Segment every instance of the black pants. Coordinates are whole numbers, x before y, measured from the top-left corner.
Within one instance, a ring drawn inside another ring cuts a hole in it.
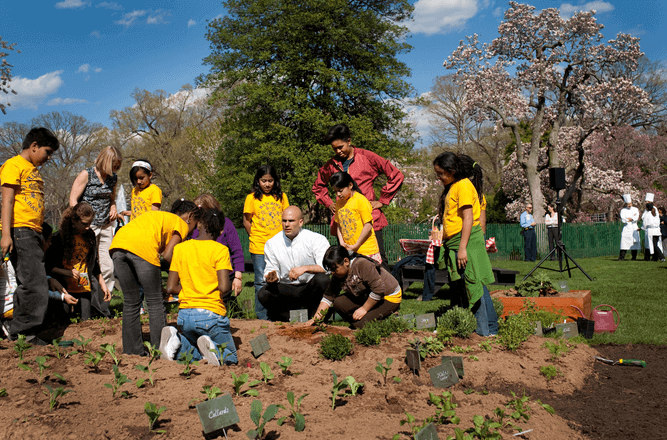
[[[386,255],[384,243],[384,229],[377,231],[375,231],[376,239],[378,244],[379,250],[381,256],[382,262],[383,267],[389,272],[391,272],[388,265],[388,259]]]
[[[43,239],[41,234],[28,227],[12,228],[11,236],[13,241],[13,248],[10,254],[10,259],[14,267],[18,286],[14,295],[14,303],[13,318],[10,328],[10,336],[14,339],[20,334],[33,335],[40,330],[45,318],[48,306],[48,283],[44,264]]]
[[[548,227],[547,229],[548,233],[549,249],[550,253],[555,247],[556,242],[559,240],[558,233],[558,228],[556,227]],[[557,258],[557,253],[555,253],[549,258],[552,260],[556,260]]]
[[[389,316],[399,309],[401,303],[394,303],[384,300],[377,303],[375,307],[368,312],[360,321],[354,321],[352,317],[355,311],[363,305],[366,301],[367,297],[357,297],[349,294],[345,294],[336,298],[333,306],[336,312],[340,314],[342,318],[348,322],[356,329],[363,328],[365,324],[374,320],[380,320]]]
[[[537,253],[536,234],[534,229],[530,229],[524,230],[522,232],[524,240],[524,247],[525,261],[536,261]]]
[[[645,261],[651,260],[651,255],[653,261],[658,261],[664,259],[664,255],[662,251],[658,247],[658,243],[661,239],[661,236],[653,236],[651,237],[653,244],[654,253],[650,254],[650,249],[645,247]]]
[[[331,281],[329,277],[323,273],[318,273],[311,278],[307,284],[268,283],[262,287],[258,293],[258,301],[267,309],[269,320],[274,321],[289,321],[291,310],[307,309],[309,318],[313,316],[321,300]]]
[[[619,256],[619,260],[624,260],[627,250],[621,250]],[[631,250],[632,260],[636,260],[638,251],[636,250]]]

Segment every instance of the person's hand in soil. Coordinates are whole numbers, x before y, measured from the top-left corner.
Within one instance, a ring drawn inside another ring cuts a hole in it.
[[[268,273],[265,277],[266,282],[269,283],[275,283],[279,281],[279,279],[276,271],[270,271],[272,272]]]

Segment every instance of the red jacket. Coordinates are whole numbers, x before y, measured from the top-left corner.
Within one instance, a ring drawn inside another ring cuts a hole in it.
[[[382,189],[379,201],[385,205],[389,204],[403,183],[404,175],[387,160],[370,151],[352,146],[354,150],[354,159],[349,167],[348,172],[358,185],[362,194],[371,202],[376,200],[373,188],[373,183],[380,174],[386,174],[387,182]],[[321,167],[316,180],[312,188],[318,202],[328,208],[334,203],[330,197],[328,184],[331,176],[335,173],[343,170],[343,161],[338,156],[334,156]],[[375,231],[379,231],[388,225],[385,215],[378,209],[373,209],[373,227]]]

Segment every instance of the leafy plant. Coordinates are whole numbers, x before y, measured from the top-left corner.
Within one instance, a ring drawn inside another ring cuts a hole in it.
[[[438,327],[437,329],[436,327],[436,335],[439,341],[440,341],[444,344],[450,344],[455,334],[454,330],[448,329],[446,329],[442,327]]]
[[[501,440],[502,436],[499,432],[495,431],[502,426],[499,423],[483,417],[479,415],[475,415],[473,418],[474,427],[466,429],[464,433],[471,433],[472,437],[467,438],[475,438],[490,440]],[[463,434],[458,427],[455,430],[457,440],[460,438],[465,438],[467,437],[459,437],[459,434]]]
[[[368,346],[379,345],[381,342],[381,337],[382,339],[380,328],[376,325],[372,324],[379,321],[374,321],[367,324],[362,328],[355,332],[355,341],[359,344],[364,346]]]
[[[323,338],[320,342],[320,353],[324,358],[332,360],[341,360],[352,352],[352,342],[347,337],[334,333]]]
[[[95,352],[87,352],[84,360],[85,364],[90,366],[97,371],[98,371],[98,366],[99,362],[103,359],[106,353],[107,352],[101,351],[97,351]]]
[[[492,351],[492,348],[490,342],[487,340],[486,340],[479,344],[478,344],[481,349],[488,352]]]
[[[467,338],[477,328],[477,322],[475,316],[469,308],[463,308],[456,306],[446,311],[437,321],[437,329],[441,328],[444,330],[452,330],[457,337]]]
[[[250,417],[257,427],[247,432],[247,436],[251,439],[262,439],[264,428],[266,423],[275,417],[279,409],[277,405],[273,404],[268,406],[262,416],[262,405],[261,401],[256,399],[252,403]]]
[[[548,275],[544,272],[540,271],[535,273],[530,277],[524,281],[523,281],[516,285],[517,294],[524,297],[532,297],[545,296],[552,291],[554,291],[552,283]]]
[[[159,369],[157,368],[152,368],[152,363],[161,357],[161,351],[155,347],[149,342],[145,340],[144,344],[148,351],[148,365],[146,366],[140,364],[135,366],[135,370],[136,369],[145,373],[148,374],[148,380],[152,386],[154,384],[153,374]],[[141,378],[136,380],[136,384],[137,388],[141,388],[147,379]]]
[[[416,435],[430,422],[427,420],[424,421],[421,426],[415,423],[416,421],[415,417],[408,413],[409,412],[403,411],[406,415],[406,419],[400,421],[400,426],[404,426],[406,423],[409,426],[413,435],[413,439],[416,439]]]
[[[517,420],[524,419],[527,421],[530,419],[530,415],[526,413],[532,409],[527,405],[529,398],[525,393],[525,389],[523,396],[519,398],[512,390],[510,392],[514,398],[505,405],[513,411],[510,415],[513,419]]]
[[[556,377],[561,375],[561,373],[559,369],[555,366],[550,364],[551,365],[541,366],[540,369],[540,373],[545,376],[546,380],[549,381],[555,378]]]
[[[149,419],[149,432],[164,433],[167,431],[163,430],[154,431],[153,429],[157,422],[159,417],[163,412],[167,410],[167,406],[162,406],[158,408],[154,403],[146,402],[145,405],[145,412]]]
[[[193,350],[191,349],[186,352],[181,353],[177,362],[178,363],[185,366],[183,371],[181,374],[185,376],[189,380],[194,369],[193,367],[199,365],[199,361],[193,361]]]
[[[468,388],[463,391],[465,395],[469,395],[474,393],[475,391],[475,390],[471,388]]]
[[[49,399],[49,412],[53,411],[59,404],[58,399],[62,396],[66,395],[68,393],[74,390],[65,390],[63,386],[58,387],[54,389],[48,384],[43,384],[47,389],[42,391],[46,394]]]
[[[375,368],[376,371],[383,375],[384,381],[384,385],[386,385],[388,371],[391,369],[391,365],[393,362],[393,358],[386,358],[386,365],[383,365],[382,363],[378,361],[377,364],[378,364]]]
[[[497,298],[493,297],[492,296],[492,301],[494,309],[498,318],[500,318],[502,315],[504,311],[504,306],[501,300]]]
[[[479,360],[478,356],[474,355],[472,355],[468,358],[472,361],[479,361]]]
[[[0,397],[7,397],[8,395],[8,394],[5,388],[1,389],[0,390]]]
[[[326,331],[326,317],[329,309],[327,308],[322,310],[321,309],[319,316],[313,318],[313,323],[315,327],[315,332],[322,332]]]
[[[48,356],[37,356],[35,359],[36,368],[29,367],[27,364],[19,363],[18,367],[24,370],[33,372],[37,376],[38,384],[42,384],[44,380],[44,371],[51,367],[45,364],[49,358]]]
[[[565,340],[556,340],[555,342],[545,341],[542,347],[548,349],[551,356],[551,362],[555,361],[558,357],[564,356],[569,352],[570,348],[568,344]]]
[[[554,408],[547,404],[543,404],[539,399],[535,401],[546,411],[550,414],[554,416],[555,412]]]
[[[444,350],[444,344],[435,337],[426,336],[422,342],[417,338],[413,341],[409,341],[409,342],[413,348],[418,351],[422,360],[430,356],[434,356],[438,354]]]
[[[292,364],[292,358],[283,356],[281,358],[281,362],[275,362],[281,369],[283,373],[284,374],[288,374],[288,369]]]
[[[74,344],[80,347],[82,352],[86,352],[88,344],[92,341],[92,338],[86,339],[81,335],[79,335],[78,339],[73,339]]]
[[[460,353],[458,354],[473,352],[474,350],[473,348],[469,346],[463,347],[456,345],[451,348],[451,351],[455,353]]]
[[[272,373],[270,368],[268,364],[264,362],[260,362],[260,370],[262,371],[263,379],[264,383],[267,384],[269,380],[273,379],[274,378],[274,374]]]
[[[285,416],[278,419],[277,422],[278,426],[282,426],[286,419],[291,416],[294,419],[295,429],[296,432],[302,432],[305,428],[305,418],[302,414],[298,412],[300,405],[302,401],[308,394],[304,394],[298,398],[295,404],[295,395],[291,390],[287,394],[287,398],[290,408],[286,408],[285,406],[281,405],[276,405],[280,408],[284,410],[290,411],[290,416]]]
[[[103,385],[108,388],[112,390],[112,397],[116,397],[115,396],[119,389],[123,384],[127,383],[131,384],[132,382],[128,379],[127,375],[121,373],[119,369],[118,365],[113,365],[112,367],[114,374],[114,379],[112,383],[104,383]],[[121,394],[122,397],[128,397],[128,393],[123,391]]]
[[[212,400],[223,394],[223,393],[220,388],[212,386],[213,385],[203,385],[203,390],[199,392],[206,395],[206,400]]]
[[[347,384],[350,389],[350,394],[348,395],[355,396],[356,396],[361,388],[364,386],[364,383],[357,383],[353,377],[351,376],[347,376],[345,380]]]
[[[429,392],[429,402],[437,407],[436,413],[432,420],[433,421],[439,424],[446,424],[451,423],[456,424],[460,424],[460,418],[456,416],[455,408],[459,405],[453,403],[452,400],[453,394],[448,391],[443,391],[441,395],[439,396]]]
[[[119,366],[122,360],[122,356],[118,355],[116,351],[116,346],[115,342],[114,344],[105,343],[100,345],[100,348],[111,356],[115,365],[115,366]]]
[[[259,393],[257,390],[251,389],[246,390],[243,392],[240,391],[241,387],[248,382],[249,378],[248,373],[244,373],[237,377],[235,373],[231,372],[233,383],[235,390],[235,394],[238,396],[245,395],[258,397]],[[260,380],[256,380],[248,383],[248,387],[251,388],[259,384]]]
[[[342,380],[339,382],[337,377],[334,371],[330,370],[332,374],[333,378],[333,386],[331,391],[332,393],[332,410],[335,410],[335,405],[336,399],[339,395],[340,391],[344,391],[348,386],[348,382],[347,378]]]
[[[17,339],[14,345],[14,349],[17,353],[19,356],[19,361],[22,362],[25,351],[26,351],[32,348],[32,346],[30,343],[26,342],[26,336],[22,334],[19,334]]]
[[[499,424],[501,425],[501,428],[509,427],[515,429],[520,430],[521,428],[514,424],[511,420],[512,419],[506,421],[505,418],[509,418],[510,416],[506,412],[506,408],[502,408],[498,407],[494,410],[494,413],[498,416],[499,420]]]
[[[510,351],[516,351],[530,336],[534,334],[534,326],[530,316],[522,312],[516,315],[511,315],[506,318],[504,322],[501,322],[498,334],[498,342]]]
[[[62,340],[62,337],[58,337],[60,338],[53,339],[51,348],[54,354],[57,359],[61,359],[61,357],[64,354],[60,345],[60,341]]]

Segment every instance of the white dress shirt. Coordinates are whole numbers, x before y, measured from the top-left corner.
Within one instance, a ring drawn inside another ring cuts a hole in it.
[[[311,265],[317,265],[322,267],[322,261],[325,253],[330,246],[327,238],[320,234],[302,228],[297,236],[292,240],[286,237],[283,231],[277,234],[266,242],[264,250],[265,264],[264,276],[275,270],[278,275],[280,283],[289,284],[305,284],[315,275],[310,273],[305,273],[295,280],[290,280],[289,275],[290,270],[294,268]]]

